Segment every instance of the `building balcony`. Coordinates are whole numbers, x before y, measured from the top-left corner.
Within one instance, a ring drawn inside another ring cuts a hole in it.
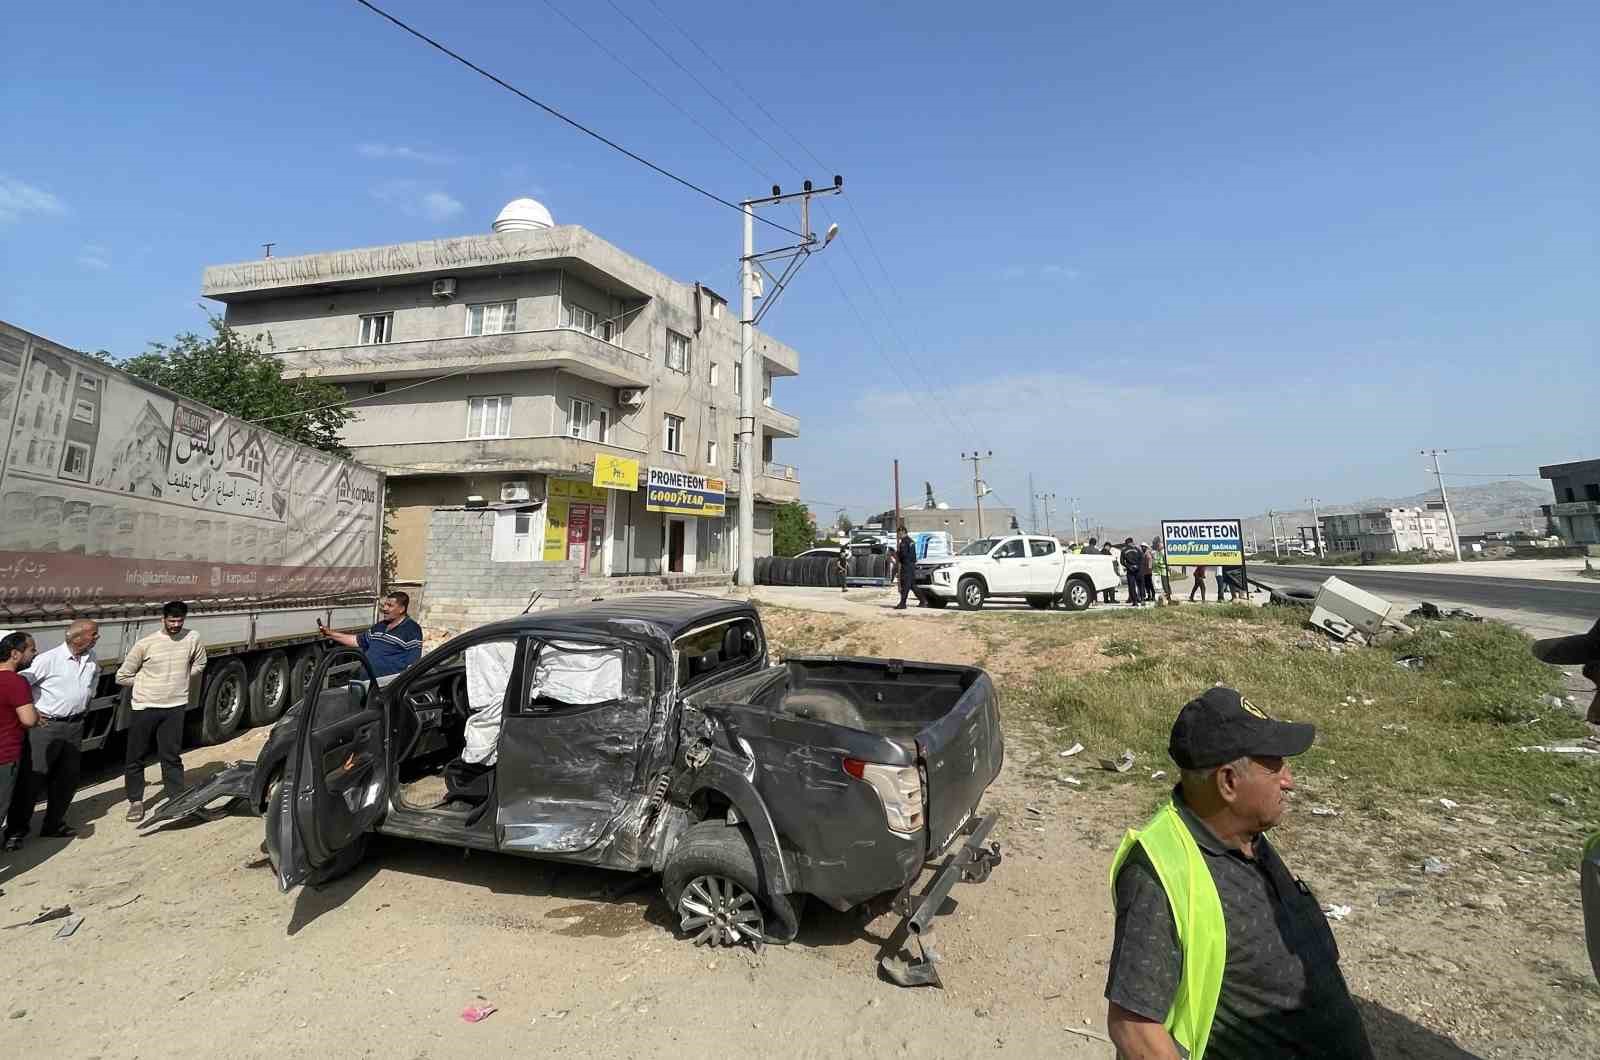
[[[639,460],[642,468],[648,463],[648,453],[622,446],[562,436],[519,437],[350,446],[353,459],[391,475],[492,474],[502,472],[536,472],[589,479],[592,475],[596,454],[620,455]]]
[[[773,376],[794,376],[799,374],[799,356],[796,351],[758,331],[755,344],[763,360],[766,370]]]
[[[765,434],[782,438],[798,438],[800,434],[800,425],[796,417],[767,405],[757,408],[757,418]]]
[[[576,330],[560,328],[479,336],[464,336],[315,349],[289,350],[278,354],[285,376],[315,378],[332,382],[355,380],[425,378],[463,367],[485,372],[531,369],[560,369],[610,387],[645,387],[649,385],[649,358]]]
[[[758,466],[755,478],[755,493],[758,500],[781,504],[799,500],[800,489],[799,472],[797,468],[787,465],[768,462]],[[740,491],[740,470],[732,467],[727,473],[728,497],[737,497]]]

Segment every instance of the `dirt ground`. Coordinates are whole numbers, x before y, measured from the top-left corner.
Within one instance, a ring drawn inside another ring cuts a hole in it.
[[[945,988],[901,990],[874,972],[896,919],[861,920],[811,905],[798,941],[762,951],[697,949],[678,939],[658,887],[614,874],[380,838],[356,872],[323,888],[281,895],[260,855],[261,821],[233,816],[140,839],[126,823],[119,777],[84,788],[69,818],[86,834],[70,844],[34,837],[21,853],[0,857],[0,924],[15,924],[63,903],[85,918],[75,934],[57,939],[58,921],[0,931],[10,973],[0,981],[0,1036],[6,1055],[105,1057],[306,1055],[440,1057],[558,1052],[571,1058],[673,1056],[710,1048],[784,1056],[1112,1056],[1103,1036],[1103,984],[1112,923],[1104,871],[1115,840],[1165,788],[1141,762],[1134,782],[1093,770],[1094,749],[1062,760],[1059,734],[1020,710],[1007,715],[1007,768],[986,799],[1006,859],[985,885],[956,887],[952,912],[939,921]],[[1587,974],[1571,874],[1548,865],[1539,821],[1510,822],[1491,805],[1368,807],[1339,795],[1336,777],[1311,777],[1281,835],[1287,861],[1328,901],[1354,909],[1335,929],[1379,1056],[1600,1056],[1600,995]],[[770,610],[769,629],[776,647],[984,663],[1006,687],[1040,666],[1103,667],[1107,657],[1079,645],[1045,661],[974,623],[885,611],[879,594],[861,593],[822,612]],[[265,733],[251,732],[226,745],[187,754],[191,781],[258,750]],[[1451,871],[1426,878],[1414,868],[1424,853],[1443,853]],[[475,1025],[460,1019],[464,1006],[489,1004],[498,1011]],[[1301,806],[1336,803],[1340,817],[1312,817]]]

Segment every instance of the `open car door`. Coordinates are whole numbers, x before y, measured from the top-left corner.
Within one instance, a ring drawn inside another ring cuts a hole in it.
[[[283,781],[268,810],[266,825],[268,852],[283,892],[310,880],[314,882],[336,875],[358,859],[363,838],[385,813],[389,793],[388,728],[384,700],[366,656],[353,648],[334,648],[321,658],[304,702],[296,744],[285,763]]]

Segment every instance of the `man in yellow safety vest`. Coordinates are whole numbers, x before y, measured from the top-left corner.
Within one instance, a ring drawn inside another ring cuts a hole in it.
[[[1273,720],[1233,689],[1217,686],[1182,708],[1171,731],[1169,754],[1182,772],[1170,799],[1141,830],[1127,832],[1109,871],[1117,917],[1107,983],[1108,1030],[1122,1057],[1156,1060],[1274,1057],[1367,1058],[1374,1054],[1338,964],[1338,949],[1323,911],[1308,886],[1290,874],[1263,833],[1281,820],[1293,779],[1287,759],[1311,747],[1314,727]]]

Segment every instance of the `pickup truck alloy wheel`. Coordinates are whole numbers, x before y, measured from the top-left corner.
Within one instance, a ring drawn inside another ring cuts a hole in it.
[[[1080,611],[1088,608],[1093,599],[1093,592],[1087,583],[1076,579],[1069,582],[1063,595],[1065,605],[1069,610]]]
[[[683,890],[678,903],[682,931],[691,935],[696,945],[728,946],[746,942],[759,946],[765,938],[764,919],[760,905],[754,895],[738,882],[726,877],[704,875],[693,878]]]
[[[968,578],[960,583],[958,591],[958,603],[962,609],[971,610],[979,610],[983,605],[986,595],[982,582],[975,578]]]

